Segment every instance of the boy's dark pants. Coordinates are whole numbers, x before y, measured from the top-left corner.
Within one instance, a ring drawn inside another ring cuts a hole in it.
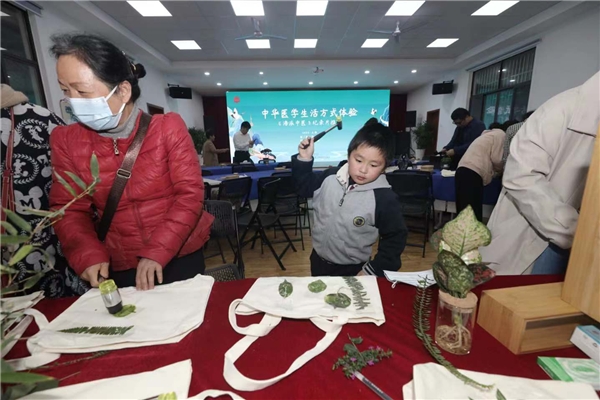
[[[335,264],[325,260],[318,255],[314,249],[313,250],[310,257],[311,267],[311,276],[356,276],[361,271],[363,266],[365,263],[350,265],[343,265]]]

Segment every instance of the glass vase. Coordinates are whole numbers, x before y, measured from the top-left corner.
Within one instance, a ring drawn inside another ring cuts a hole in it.
[[[453,354],[460,355],[464,355],[469,353],[471,349],[473,337],[473,331],[476,319],[477,296],[470,291],[465,299],[454,297],[440,290],[439,295],[436,319],[435,336],[436,344],[441,348]]]

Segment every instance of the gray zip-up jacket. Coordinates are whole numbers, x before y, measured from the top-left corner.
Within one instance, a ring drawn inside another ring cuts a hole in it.
[[[400,256],[406,244],[407,232],[399,201],[384,175],[372,182],[364,185],[350,184],[347,164],[339,168],[331,168],[320,174],[312,173],[313,161],[304,161],[294,157],[292,161],[292,174],[295,180],[298,194],[303,197],[313,198],[314,226],[312,230],[313,248],[320,257],[332,263],[345,265],[364,263],[363,270],[366,274],[384,276],[383,270],[397,271],[401,266]],[[379,237],[378,254],[370,261],[373,246]]]

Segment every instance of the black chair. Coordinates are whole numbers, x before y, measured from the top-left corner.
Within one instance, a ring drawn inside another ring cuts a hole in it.
[[[251,242],[253,250],[257,239],[261,239],[261,250],[264,243],[267,245],[282,270],[286,269],[281,260],[290,247],[295,252],[297,251],[293,244],[280,220],[280,216],[277,212],[276,205],[278,186],[280,178],[267,177],[258,179],[258,186],[259,196],[257,208],[252,214],[248,213],[239,215],[238,220],[239,225],[245,229],[241,239],[241,245],[242,247]],[[277,226],[283,233],[285,240],[277,242],[272,242],[267,238],[266,230]],[[285,243],[287,244],[283,251],[278,255],[272,244]],[[247,234],[252,228],[255,232],[253,237],[246,241],[244,241]]]
[[[205,182],[204,183],[204,200],[210,200],[211,198],[211,193],[212,189],[211,185]]]
[[[208,176],[212,176],[213,174],[213,172],[209,170],[202,169],[201,172],[203,177]]]
[[[305,250],[303,232],[304,229],[308,229],[311,236],[311,227],[307,199],[297,196],[295,184],[290,171],[275,172],[270,176],[275,177],[280,179],[275,207],[279,215],[284,218],[295,217],[295,223],[282,224],[287,227],[294,227],[294,235],[298,235],[298,229],[300,232],[300,240],[302,244],[302,250]],[[308,218],[308,227],[304,226]]]
[[[239,173],[255,172],[259,170],[258,169],[254,164],[232,164],[232,174]]]
[[[240,238],[239,235],[237,215],[235,208],[229,201],[207,200],[204,205],[205,211],[209,213],[215,217],[211,230],[210,241],[216,241],[220,253],[209,255],[205,255],[205,259],[211,258],[220,255],[225,265],[213,268],[204,272],[207,275],[212,275],[207,272],[212,271],[216,280],[223,279],[225,275],[232,275],[225,270],[234,268],[235,270],[233,274],[236,279],[242,279],[245,275],[245,269],[243,261]],[[234,255],[234,264],[227,264],[220,242],[222,238],[226,239]]]
[[[284,167],[288,169],[291,169],[292,167],[292,163],[291,161],[289,162],[278,162],[277,165],[279,167]]]
[[[221,182],[216,200],[225,200],[234,205],[238,214],[251,211],[250,203],[250,199],[249,199],[252,186],[252,178],[248,177],[238,177],[240,178],[226,179]]]
[[[423,247],[423,256],[424,258],[429,236],[430,223],[433,219],[433,207],[434,203],[433,190],[433,180],[430,172],[422,171],[397,171],[385,175],[393,190],[398,195],[401,206],[403,216],[407,219],[420,219],[425,221],[425,226],[419,227],[406,225],[409,229],[424,234],[423,245],[406,243],[408,246]]]

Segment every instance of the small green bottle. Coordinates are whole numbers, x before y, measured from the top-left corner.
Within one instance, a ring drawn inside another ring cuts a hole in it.
[[[115,314],[122,310],[123,306],[121,297],[118,288],[116,284],[111,278],[100,283],[99,288],[105,305],[107,309],[110,314]]]

